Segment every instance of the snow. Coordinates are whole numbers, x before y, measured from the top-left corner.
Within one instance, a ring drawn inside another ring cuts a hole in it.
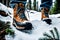
[[[37,20],[41,20],[41,12],[39,12],[32,10],[26,10],[26,13],[25,13],[28,20],[30,21]],[[28,15],[27,16],[27,14],[28,14]]]
[[[6,6],[1,3],[0,4],[0,10],[2,10],[6,12],[7,14],[8,12],[8,10]]]
[[[41,16],[37,14],[37,12],[34,14],[33,13],[29,14],[30,16],[28,17],[31,17],[31,21],[30,21],[32,24],[34,28],[32,31],[32,33],[30,34],[22,32],[13,27],[13,30],[15,30],[15,37],[12,39],[10,36],[11,39],[9,40],[13,39],[11,40],[39,40],[37,39],[42,38],[46,37],[42,34],[46,32],[52,36],[49,31],[49,30],[53,30],[54,26],[55,27],[58,29],[59,33],[60,33],[59,29],[60,31],[60,18],[57,18],[58,15],[60,15],[60,14],[59,14],[52,16],[54,15],[50,15],[50,19],[52,19],[52,24],[50,25],[46,24],[46,22],[44,22],[38,19],[36,21],[35,18],[37,18],[37,16],[35,16],[35,14],[36,15]],[[34,20],[33,21],[31,15],[33,15],[34,15],[34,16],[33,16]],[[40,14],[40,13],[39,12],[39,14]]]
[[[4,17],[0,15],[0,20],[7,22],[8,22],[8,21],[12,23],[13,21],[13,9],[6,6],[1,3],[0,4],[0,10],[2,10],[6,12],[6,14],[10,15],[6,17]]]
[[[16,28],[13,29],[15,30],[15,38],[11,40],[38,40],[39,38],[44,38],[44,36],[43,33],[45,33],[46,32],[49,33],[50,35],[53,36],[50,34],[49,30],[53,29],[55,26],[58,30],[60,30],[60,18],[54,18],[54,17],[51,18],[52,19],[52,24],[51,25],[49,25],[42,21],[39,21],[39,20],[34,20],[30,22],[33,24],[34,29],[33,29],[31,34],[28,34],[28,33],[24,33],[18,30],[16,30]],[[55,19],[57,19],[57,21]],[[52,18],[53,18],[53,19]]]
[[[33,11],[31,10],[31,11],[25,13],[28,13],[29,16],[26,17],[29,19],[29,22],[31,22],[34,28],[33,28],[32,33],[30,34],[22,32],[16,29],[12,24],[11,27],[15,31],[15,37],[14,38],[9,35],[7,35],[5,36],[6,40],[38,40],[39,38],[44,38],[45,36],[42,34],[46,32],[49,33],[52,36],[50,33],[49,30],[53,29],[55,26],[58,30],[60,34],[60,31],[59,31],[60,30],[60,18],[57,17],[60,17],[60,14],[57,14],[57,15],[50,15],[50,18],[52,20],[52,24],[51,25],[48,25],[47,23],[41,20],[41,12]],[[9,15],[8,17],[3,17],[0,15],[0,20],[3,20],[4,21],[4,20],[7,21],[8,20],[9,21],[10,20],[10,22],[13,21],[13,9],[10,8],[8,8],[4,6],[0,3],[0,5],[1,7],[0,7],[0,10],[3,10],[2,7],[7,9],[4,9],[4,11],[6,11],[6,14],[9,11],[11,13],[11,15],[8,13]],[[1,5],[2,5],[2,6]],[[8,10],[7,10],[8,9]],[[11,16],[11,17],[10,17]]]

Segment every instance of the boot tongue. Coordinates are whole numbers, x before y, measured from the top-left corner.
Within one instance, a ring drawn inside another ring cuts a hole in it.
[[[46,17],[49,17],[48,12],[45,11],[44,14]]]
[[[26,16],[25,15],[23,10],[24,10],[26,9],[19,8],[18,9],[17,13],[18,13],[20,18],[22,19],[26,19]],[[22,13],[19,11],[23,11]]]
[[[26,18],[25,17],[24,13],[20,14],[19,13],[19,17],[22,19]]]
[[[17,13],[18,13],[20,18],[24,19],[25,17],[24,11],[23,13],[20,13],[21,9],[22,8],[19,8]]]

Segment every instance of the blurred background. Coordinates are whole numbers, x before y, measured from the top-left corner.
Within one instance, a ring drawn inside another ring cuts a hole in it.
[[[26,7],[26,9],[38,11],[40,11],[40,8],[41,0],[27,0]],[[52,0],[53,2],[52,1],[53,4],[50,11],[50,14],[55,14],[60,13],[60,2],[59,4],[60,0]],[[0,0],[0,2],[9,7],[12,6],[10,4],[11,0]]]

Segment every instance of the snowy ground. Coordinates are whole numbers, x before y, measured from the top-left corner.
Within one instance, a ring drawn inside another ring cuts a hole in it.
[[[43,38],[46,37],[42,34],[46,32],[52,36],[49,30],[53,30],[54,26],[55,27],[58,29],[59,33],[60,33],[59,29],[60,31],[60,18],[56,18],[60,16],[60,14],[54,15],[50,15],[50,19],[52,19],[52,24],[50,25],[46,24],[46,22],[44,22],[39,19],[40,18],[40,14],[39,16],[40,12],[37,12],[29,14],[30,20],[30,21],[33,25],[34,29],[33,29],[31,34],[25,33],[18,30],[16,30],[17,29],[13,27],[14,31],[15,30],[15,35],[16,33],[15,38],[12,39],[10,36],[10,39],[9,38],[6,40],[38,40],[39,38]],[[34,11],[33,10],[33,12],[34,12]]]
[[[11,25],[12,28],[15,32],[15,37],[14,38],[9,35],[6,35],[6,40],[39,40],[37,39],[42,38],[46,37],[42,34],[46,32],[48,33],[52,36],[49,31],[50,30],[52,29],[52,31],[55,26],[58,30],[59,32],[60,33],[59,29],[60,31],[60,18],[56,18],[59,17],[60,17],[60,14],[54,15],[50,15],[50,19],[52,19],[52,23],[53,24],[49,25],[45,22],[41,21],[41,13],[40,12],[32,11],[31,13],[31,9],[29,12],[26,13],[30,13],[27,15],[30,15],[26,18],[30,19],[29,20],[33,25],[34,29],[33,29],[31,34],[25,33],[18,30],[14,27]],[[2,17],[0,14],[0,21],[1,19],[6,21],[6,20],[10,21],[8,20],[13,21],[10,17],[11,16],[6,17]],[[13,11],[9,10],[9,11],[13,13]],[[0,4],[0,6],[1,6],[1,5]],[[0,7],[0,9],[1,9],[1,8]],[[7,9],[8,9],[8,8],[7,7]],[[6,10],[5,9],[5,11],[6,11]],[[30,18],[28,18],[28,17],[29,17]]]

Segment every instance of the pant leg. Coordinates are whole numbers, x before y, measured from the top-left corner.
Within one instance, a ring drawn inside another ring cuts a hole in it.
[[[10,0],[10,7],[13,8],[16,3],[18,3],[23,2],[25,5],[27,0]]]
[[[52,5],[52,0],[41,0],[41,4],[40,7],[43,8],[41,7],[46,7],[46,8],[50,9],[50,8]]]

